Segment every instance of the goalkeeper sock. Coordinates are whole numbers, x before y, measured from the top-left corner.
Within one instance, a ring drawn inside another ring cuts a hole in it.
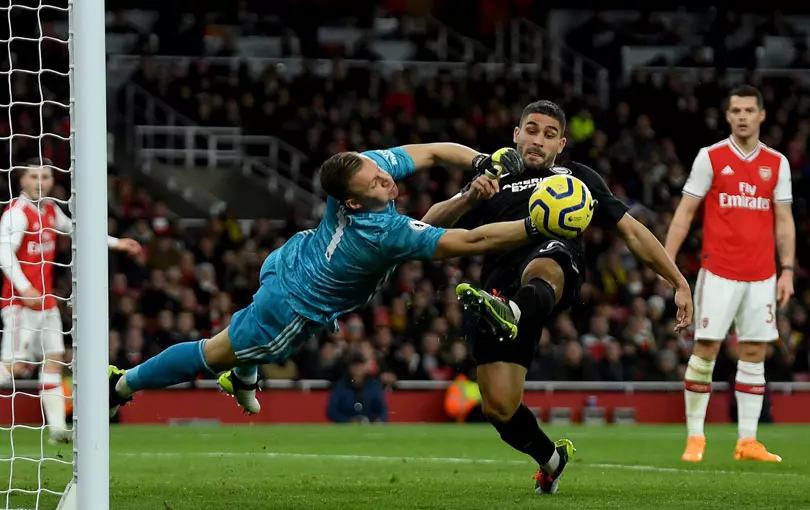
[[[243,383],[247,385],[252,385],[257,383],[258,373],[258,365],[247,365],[234,368],[233,372],[236,377]]]
[[[522,403],[509,421],[505,423],[492,421],[493,425],[499,433],[503,441],[515,449],[532,457],[539,465],[544,467],[549,464],[555,452],[555,445],[540,428],[534,415],[528,407]]]
[[[756,438],[759,419],[761,414],[763,404],[765,387],[764,362],[754,362],[738,361],[735,384],[735,393],[738,410],[738,430],[739,438]]]
[[[62,431],[66,429],[66,405],[61,373],[42,370],[40,373],[39,389],[41,400],[41,404],[45,417],[45,421],[50,427],[52,433]]]
[[[205,360],[204,345],[207,339],[198,341],[178,343],[172,346],[134,368],[127,371],[125,376],[120,379],[116,385],[116,390],[120,396],[125,398],[130,396],[134,393],[146,389],[158,389],[185,382],[193,381],[198,374],[206,370],[213,373]]]
[[[685,401],[688,435],[690,437],[703,437],[705,418],[711,391],[712,374],[715,362],[709,361],[692,354],[689,359],[685,375]]]

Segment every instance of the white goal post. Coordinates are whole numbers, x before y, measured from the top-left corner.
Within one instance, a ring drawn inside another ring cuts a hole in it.
[[[73,484],[66,497],[71,497],[75,486],[77,509],[109,510],[109,421],[107,368],[109,361],[108,321],[107,168],[105,17],[104,0],[69,0],[69,15],[71,68],[71,120],[74,222],[73,315],[74,319],[74,461]],[[62,506],[69,510],[70,503],[66,500]]]
[[[0,93],[0,175],[7,180],[8,200],[3,199],[0,208],[6,223],[0,222],[0,249],[5,287],[2,296],[3,363],[0,367],[0,409],[4,417],[0,423],[0,480],[7,479],[0,487],[0,508],[12,509],[109,510],[108,314],[107,165],[105,19],[104,0],[7,0],[0,5],[0,44],[0,78],[8,93]],[[67,365],[72,371],[73,447],[66,445],[65,408],[57,403],[70,403],[71,396],[63,394],[57,354],[64,340],[57,302],[66,303],[71,316],[72,358]],[[44,199],[42,181],[21,169],[31,164],[49,166],[58,182],[70,177],[69,195],[50,199],[59,207],[68,206],[73,221],[68,221]],[[71,222],[71,248],[68,263],[58,262],[58,238]],[[70,289],[52,282],[49,265],[70,269]],[[19,282],[44,294],[36,307],[32,299],[24,300],[11,282]],[[20,176],[25,176],[28,194],[18,200],[15,186]],[[39,383],[23,379],[38,371]],[[46,431],[50,425],[52,445],[46,446]],[[45,158],[54,159],[52,166],[44,162]]]

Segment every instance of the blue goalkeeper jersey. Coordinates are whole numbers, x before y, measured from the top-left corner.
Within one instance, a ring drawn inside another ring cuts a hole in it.
[[[363,306],[379,291],[399,263],[412,259],[431,260],[438,241],[446,229],[433,227],[398,213],[392,200],[385,210],[374,212],[354,212],[329,196],[323,218],[316,229],[297,233],[270,256],[276,258],[278,280],[290,307],[297,313],[313,321],[330,325],[341,315]],[[387,150],[375,150],[362,153],[373,160],[396,180],[405,178],[415,171],[414,161],[401,147]]]

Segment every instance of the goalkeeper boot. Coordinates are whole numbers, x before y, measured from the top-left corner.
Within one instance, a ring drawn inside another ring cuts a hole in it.
[[[735,450],[734,456],[735,460],[755,460],[765,462],[781,462],[782,458],[779,456],[768,452],[764,445],[756,440],[755,438],[743,438],[738,440]]]
[[[110,365],[108,369],[109,387],[109,400],[110,416],[111,418],[115,416],[121,406],[125,405],[132,400],[132,396],[126,397],[120,396],[116,389],[117,383],[127,372],[112,365]]]
[[[464,309],[471,311],[488,322],[491,326],[494,334],[502,340],[505,334],[509,339],[514,339],[518,333],[518,324],[521,312],[517,304],[500,296],[495,292],[491,294],[466,283],[461,283],[456,288],[456,294]]]
[[[256,397],[256,392],[259,388],[258,383],[251,384],[247,384],[234,374],[233,370],[229,370],[221,375],[218,379],[218,385],[223,392],[235,398],[238,404],[246,414],[252,415],[260,412],[261,408],[260,404]]]
[[[687,446],[680,460],[687,462],[698,462],[702,461],[704,455],[706,443],[705,437],[701,436],[690,436],[687,440]]]
[[[554,443],[557,452],[559,456],[559,464],[554,473],[547,473],[541,467],[534,477],[535,483],[535,494],[555,494],[558,489],[559,481],[567,464],[576,451],[572,442],[567,439],[561,439]]]

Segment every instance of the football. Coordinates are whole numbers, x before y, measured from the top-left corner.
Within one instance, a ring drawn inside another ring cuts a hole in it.
[[[558,174],[544,179],[535,187],[529,202],[529,212],[533,222],[539,231],[551,238],[564,239],[574,238],[583,233],[590,223],[595,207],[595,203],[587,186],[580,180],[570,175]]]

